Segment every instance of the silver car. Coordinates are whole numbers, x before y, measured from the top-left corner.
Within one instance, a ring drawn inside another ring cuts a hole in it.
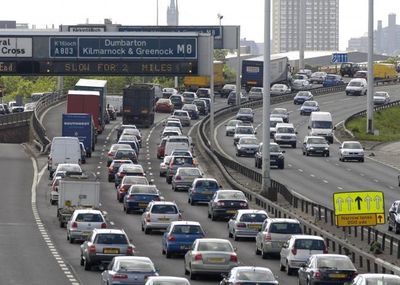
[[[89,209],[76,209],[67,224],[67,238],[72,244],[76,240],[86,240],[91,233],[93,229],[100,228],[107,228],[107,224],[105,219],[101,211],[97,210]]]
[[[173,156],[165,156],[163,160],[160,164],[160,169],[159,176],[161,177],[165,177],[166,175],[169,164]]]
[[[390,102],[390,96],[388,92],[380,91],[376,91],[373,97],[373,101],[374,105],[381,105],[386,104]]]
[[[267,212],[263,210],[244,209],[246,210],[238,210],[234,217],[231,218],[228,223],[228,229],[229,237],[233,237],[235,241],[242,237],[255,237],[261,228],[264,221],[269,218]]]
[[[182,220],[182,215],[178,207],[175,202],[159,201],[151,201],[145,210],[142,215],[141,224],[141,228],[146,234],[150,234],[154,230],[166,230],[172,221],[178,221]]]
[[[283,84],[275,84],[271,87],[270,94],[273,95],[278,95],[287,94],[291,92],[290,88],[287,85]]]
[[[295,219],[277,218],[273,219],[268,219],[264,221],[261,231],[258,232],[256,236],[256,255],[262,255],[263,260],[264,259],[268,258],[270,254],[280,254],[282,246],[292,235],[297,234],[303,234],[299,221]]]
[[[253,127],[254,126],[245,125],[241,125],[243,126],[236,126],[235,131],[233,138],[233,142],[235,147],[241,137],[255,137],[256,133],[256,132]]]
[[[313,112],[321,111],[319,105],[317,101],[313,101],[309,100],[310,101],[305,101],[302,105],[300,109],[300,115],[309,115]]]
[[[344,162],[347,160],[357,160],[361,162],[364,162],[364,149],[360,142],[356,141],[344,141],[340,147],[339,148],[339,160]]]
[[[236,126],[244,125],[242,124],[244,123],[240,120],[233,119],[235,120],[231,120],[225,125],[226,127],[226,136],[232,136],[234,135]]]
[[[167,285],[165,284],[172,285],[190,285],[190,283],[186,278],[169,276],[157,276],[155,277],[149,277],[146,282],[145,285]]]
[[[261,87],[251,87],[251,88],[248,95],[248,99],[251,100],[258,100],[263,98],[263,88]]]
[[[241,137],[238,142],[236,146],[236,156],[254,156],[257,151],[259,147],[259,143],[256,137],[252,136],[250,137]]]
[[[280,117],[270,117],[270,138],[274,138],[274,136],[276,132],[276,127],[277,123],[283,123],[283,119]]]
[[[175,174],[172,178],[172,190],[175,191],[181,190],[185,190],[187,191],[191,186],[193,182],[196,178],[201,178],[203,177],[203,173],[201,172],[199,168],[193,167],[182,167],[178,168]]]
[[[175,110],[173,114],[173,117],[180,119],[182,126],[190,126],[191,122],[191,119],[188,112],[183,110]]]
[[[201,238],[203,239],[196,239],[193,244],[191,249],[185,254],[184,261],[185,274],[190,274],[190,279],[194,280],[199,275],[204,274],[219,275],[222,273],[228,273],[234,267],[238,266],[238,258],[234,248],[228,239]]]

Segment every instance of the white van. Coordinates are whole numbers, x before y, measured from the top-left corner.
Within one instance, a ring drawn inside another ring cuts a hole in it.
[[[165,156],[169,156],[175,148],[176,149],[186,149],[190,151],[191,151],[191,141],[189,137],[185,136],[169,136],[167,139],[165,146]]]
[[[350,81],[346,87],[345,91],[346,93],[346,95],[367,95],[367,83],[366,79],[362,78],[355,78]]]
[[[68,163],[81,164],[81,151],[78,137],[54,137],[52,141],[51,146],[50,153],[48,157],[48,167],[50,178],[52,177],[55,170],[60,163]]]
[[[325,137],[325,138],[329,143],[333,143],[333,132],[334,128],[333,125],[332,117],[330,112],[312,112],[310,116],[308,128],[309,130],[309,135],[314,136],[320,136]]]

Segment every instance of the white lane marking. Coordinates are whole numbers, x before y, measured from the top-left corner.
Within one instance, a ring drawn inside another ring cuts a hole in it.
[[[350,168],[346,168],[347,171],[351,171],[351,169]]]
[[[262,127],[262,123],[261,123],[257,125],[255,129],[257,132],[257,130],[261,125]]]
[[[189,136],[190,136],[193,129],[200,123],[201,123],[202,120],[200,120],[197,122],[192,126],[190,128],[187,134]]]
[[[361,174],[359,175],[364,177],[366,175],[363,173],[359,173]]]
[[[337,189],[342,190],[343,190],[343,188],[338,186]]]
[[[298,169],[299,172],[303,172],[303,170],[302,169]]]
[[[101,167],[102,166],[97,166],[97,169],[100,169]]]
[[[393,190],[395,188],[393,186],[389,186],[389,188]]]
[[[288,167],[292,167],[292,164],[288,164]]]
[[[38,228],[44,241],[45,241],[49,250],[60,267],[66,267],[64,260],[60,258],[60,256],[57,250],[51,241],[47,232],[42,222],[37,208],[36,197],[37,193],[36,190],[38,186],[38,182],[42,177],[46,168],[47,167],[43,167],[41,171],[38,173],[37,162],[33,157],[30,157],[32,162],[33,168],[33,179],[31,189],[31,206],[32,212]],[[65,276],[72,284],[71,280],[78,281],[75,275],[69,271],[64,271]],[[78,282],[74,284],[79,284]]]
[[[378,183],[380,181],[378,179],[374,179],[374,182]]]
[[[96,172],[96,175],[100,175],[100,172]]]
[[[323,182],[327,184],[329,182],[327,180],[323,180]]]
[[[314,174],[310,174],[311,177],[315,177],[315,175]]]
[[[340,101],[346,101],[353,100],[353,98],[345,98],[343,99],[338,100]]]

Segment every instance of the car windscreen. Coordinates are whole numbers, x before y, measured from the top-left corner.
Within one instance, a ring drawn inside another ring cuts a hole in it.
[[[348,86],[360,87],[361,86],[361,82],[357,81],[353,81],[349,83]]]
[[[325,245],[324,241],[320,240],[312,239],[296,239],[294,246],[296,249],[313,250],[321,250],[321,251],[325,249]]]
[[[172,230],[172,233],[175,234],[203,234],[203,232],[200,226],[196,225],[175,225]]]
[[[280,152],[280,148],[279,145],[271,145],[270,148],[270,152]]]
[[[376,97],[384,97],[382,98],[386,97],[386,93],[381,92],[377,92],[373,95]]]
[[[132,194],[158,194],[157,189],[153,187],[140,186],[136,185],[135,187],[131,188],[129,193]]]
[[[302,91],[298,93],[297,96],[306,97],[310,96],[311,95],[307,92]]]
[[[363,147],[358,143],[344,143],[343,146],[344,149],[360,149]]]
[[[268,216],[262,213],[247,213],[249,214],[244,214],[240,217],[240,221],[243,222],[255,222],[260,223],[264,222],[264,220],[268,218]]]
[[[312,144],[326,144],[326,140],[323,138],[309,138],[307,141],[307,143]]]
[[[103,219],[101,215],[100,214],[90,213],[80,213],[82,214],[78,214],[75,220],[77,222],[103,222]]]
[[[233,200],[246,200],[246,198],[243,193],[239,192],[227,192],[223,191],[225,192],[220,192],[218,195],[218,199]]]
[[[189,140],[186,138],[170,138],[169,137],[168,142],[173,143],[171,142],[181,143],[185,143],[189,144]]]
[[[280,127],[277,129],[277,133],[285,133],[294,134],[295,132],[293,128],[289,127]]]
[[[328,256],[330,257],[319,257],[317,260],[317,268],[325,268],[339,270],[344,270],[355,269],[354,265],[353,264],[349,258],[345,258],[333,256]]]
[[[81,167],[78,165],[64,165],[60,166],[58,170],[60,171],[71,172],[82,172]]]
[[[273,114],[286,114],[287,111],[282,109],[275,109],[270,113]]]
[[[180,96],[171,96],[170,98],[171,102],[175,103],[180,102],[182,101],[180,100],[182,100]]]
[[[152,282],[153,285],[188,285],[189,283],[185,281],[179,281],[175,280],[171,281],[172,280],[164,281],[159,281],[157,280]]]
[[[201,174],[200,170],[195,168],[183,168],[179,170],[179,175],[186,176],[200,176]]]
[[[227,125],[228,126],[233,126],[240,125],[241,122],[239,121],[229,121]]]
[[[177,214],[178,212],[178,210],[176,206],[174,205],[154,205],[151,209],[151,213],[156,214]]]
[[[321,129],[332,129],[332,121],[312,121],[311,126],[312,128]]]
[[[128,244],[128,241],[125,235],[123,234],[109,233],[106,233],[102,234],[98,234],[95,239],[95,243],[100,244]]]
[[[270,271],[262,270],[239,270],[241,271],[237,271],[235,278],[235,279],[239,281],[250,282],[263,282],[274,281],[275,279],[274,275]]]
[[[235,133],[238,134],[254,134],[254,132],[253,128],[236,128]]]
[[[240,143],[243,144],[258,144],[258,142],[256,138],[244,138],[240,140]]]
[[[305,101],[303,104],[303,106],[317,106],[317,103],[313,101]]]
[[[301,234],[302,232],[300,225],[301,224],[295,223],[289,223],[284,222],[280,223],[275,223],[271,224],[269,231],[270,233],[283,234]]]
[[[330,75],[328,75],[327,77],[326,75],[326,80],[337,80],[338,78],[338,77]]]
[[[136,272],[140,273],[145,272],[154,272],[155,270],[154,265],[148,261],[146,260],[134,260],[130,259],[132,260],[123,260],[119,262],[119,267],[118,272]]]
[[[252,109],[246,109],[248,108],[245,109],[243,108],[239,110],[238,114],[251,114],[252,113]]]
[[[232,252],[233,250],[232,246],[229,243],[225,242],[220,242],[209,241],[205,242],[200,242],[198,246],[198,251],[217,251],[228,252]]]

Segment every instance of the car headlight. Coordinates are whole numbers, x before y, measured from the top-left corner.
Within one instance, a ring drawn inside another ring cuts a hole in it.
[[[310,150],[314,150],[314,147],[309,147]]]
[[[325,150],[329,150],[329,147],[325,147]]]

